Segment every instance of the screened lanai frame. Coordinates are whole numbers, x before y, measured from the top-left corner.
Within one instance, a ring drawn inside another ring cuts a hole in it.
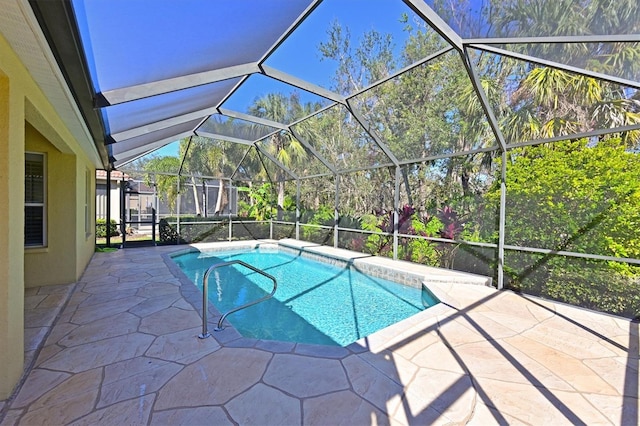
[[[631,131],[640,129],[640,124],[627,125],[603,129],[598,129],[533,140],[508,140],[503,134],[499,120],[482,85],[481,76],[473,59],[473,51],[486,52],[605,81],[638,90],[640,82],[624,74],[612,75],[509,49],[509,46],[551,44],[640,43],[640,36],[636,31],[626,32],[620,29],[615,33],[569,35],[561,34],[555,36],[528,34],[524,36],[497,36],[492,33],[482,37],[468,28],[456,27],[453,22],[438,15],[434,10],[436,1],[404,0],[404,4],[438,34],[447,46],[355,92],[342,95],[265,64],[272,55],[323,1],[307,1],[297,15],[258,60],[138,85],[94,92],[95,106],[104,111],[113,106],[181,90],[223,82],[233,87],[215,100],[215,105],[151,122],[145,125],[106,134],[105,139],[110,149],[110,165],[122,167],[149,152],[177,139],[195,135],[247,145],[247,154],[254,151],[273,167],[277,167],[285,172],[280,179],[296,182],[297,206],[296,219],[300,217],[300,180],[332,177],[335,188],[335,222],[333,226],[333,244],[338,246],[338,232],[353,232],[353,229],[339,227],[339,199],[340,177],[350,173],[387,168],[393,169],[394,205],[393,257],[397,257],[399,239],[416,237],[399,233],[397,212],[400,207],[401,168],[409,165],[487,152],[499,152],[502,166],[498,174],[502,183],[498,213],[498,237],[495,243],[452,240],[430,237],[433,242],[462,244],[497,250],[497,287],[503,287],[505,250],[554,255],[640,265],[640,260],[636,259],[514,245],[505,242],[505,215],[507,207],[507,193],[505,185],[508,153],[514,149],[577,138],[586,138]],[[399,160],[377,130],[376,123],[368,122],[365,116],[354,105],[355,97],[451,52],[459,56],[484,112],[491,133],[495,139],[495,145],[466,151],[441,153]],[[337,167],[318,150],[317,142],[309,140],[298,129],[301,124],[337,106],[345,109],[379,149],[385,160],[377,163],[344,168]],[[305,116],[289,122],[278,122],[227,108],[225,104],[250,76],[260,74],[326,99],[328,103]],[[295,137],[326,171],[318,171],[305,175],[284,165],[262,147],[268,138],[284,131]],[[208,131],[203,125],[210,116],[222,116],[273,128],[273,132],[254,139]],[[239,176],[240,163],[233,173],[225,178],[229,180],[247,180],[249,176]],[[296,238],[299,238],[300,222],[296,220]],[[486,1],[490,6],[497,2]]]
[[[578,74],[628,86],[636,89],[640,88],[640,83],[626,79],[593,72],[549,60],[521,54],[500,48],[494,45],[533,43],[638,42],[640,36],[579,36],[471,39],[463,40],[450,30],[433,11],[417,2],[409,2],[418,10],[430,25],[440,22],[440,27],[435,27],[442,36],[453,45],[438,51],[360,90],[342,98],[334,94],[330,95],[316,86],[267,68],[266,75],[275,76],[300,88],[328,98],[332,103],[311,114],[288,124],[275,122],[220,108],[219,113],[260,124],[272,126],[278,129],[258,140],[240,140],[195,130],[195,134],[215,139],[219,138],[241,143],[254,147],[285,172],[290,179],[297,182],[297,206],[296,217],[299,217],[299,180],[326,176],[335,178],[336,196],[336,205],[339,199],[339,182],[341,174],[393,166],[396,170],[394,185],[395,189],[393,247],[393,257],[397,260],[398,242],[399,238],[417,238],[411,235],[401,234],[397,228],[399,206],[400,168],[405,165],[482,152],[501,151],[503,166],[500,173],[503,182],[506,174],[506,154],[508,150],[520,147],[567,140],[569,136],[573,138],[585,138],[640,129],[640,124],[609,129],[603,129],[548,138],[508,143],[500,131],[497,119],[486,99],[486,93],[482,90],[478,73],[468,54],[468,49],[472,48],[530,62],[538,65],[556,68]],[[367,122],[361,114],[354,110],[351,100],[361,94],[451,51],[458,51],[461,55],[497,140],[498,146],[448,154],[429,156],[399,161]],[[301,136],[293,127],[337,105],[343,105],[353,114],[355,119],[371,137],[387,157],[388,162],[373,166],[338,170]],[[325,173],[306,176],[299,176],[264,150],[257,148],[257,144],[279,131],[288,131],[329,170]],[[428,237],[422,237],[434,242],[468,245],[498,250],[497,287],[503,288],[504,249],[543,254],[550,254],[589,259],[640,264],[640,259],[634,259],[510,245],[504,243],[505,224],[504,219],[506,190],[502,188],[500,204],[499,239],[497,244]],[[338,232],[355,232],[351,229],[339,227],[338,206],[333,227],[333,245],[338,247]],[[296,238],[300,238],[300,222],[295,220]],[[276,223],[290,223],[276,220]]]

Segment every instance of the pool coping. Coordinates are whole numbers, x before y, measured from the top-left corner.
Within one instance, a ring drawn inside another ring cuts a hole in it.
[[[491,278],[478,275],[422,265],[410,262],[370,255],[293,239],[281,240],[252,240],[225,242],[201,243],[192,244],[185,248],[161,255],[170,272],[181,281],[183,296],[202,317],[202,291],[184,273],[172,258],[182,254],[206,251],[212,252],[233,249],[284,249],[325,263],[347,265],[368,274],[407,285],[425,288],[441,302],[410,317],[381,329],[346,346],[334,346],[307,344],[250,338],[242,336],[230,323],[224,322],[224,330],[212,332],[217,325],[217,321],[222,314],[212,303],[208,302],[208,331],[222,344],[239,340],[248,345],[296,345],[313,354],[323,356],[342,356],[340,349],[355,353],[361,353],[387,341],[417,324],[432,320],[453,308],[458,309],[458,301],[450,296],[450,285],[463,284],[491,287]]]

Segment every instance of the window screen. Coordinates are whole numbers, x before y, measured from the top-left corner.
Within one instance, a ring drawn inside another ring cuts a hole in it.
[[[24,230],[25,246],[43,246],[46,244],[45,223],[45,158],[44,154],[32,153],[25,153],[25,221]]]

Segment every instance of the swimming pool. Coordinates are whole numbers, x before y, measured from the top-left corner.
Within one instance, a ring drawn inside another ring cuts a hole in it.
[[[438,302],[432,297],[426,298],[421,288],[407,286],[383,279],[366,275],[347,263],[338,266],[309,259],[300,252],[281,250],[274,248],[192,252],[178,255],[172,258],[195,285],[201,288],[204,274],[211,265],[232,260],[241,260],[267,272],[277,278],[278,288],[273,298],[229,315],[226,320],[230,323],[245,337],[306,343],[345,346],[388,326],[411,316],[425,309],[425,303],[429,306]],[[238,264],[213,270],[209,278],[209,301],[222,313],[270,293],[274,284],[268,279]]]

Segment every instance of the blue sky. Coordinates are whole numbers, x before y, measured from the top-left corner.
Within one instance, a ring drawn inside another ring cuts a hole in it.
[[[83,39],[92,40],[85,45],[90,71],[93,76],[95,91],[102,91],[139,84],[150,79],[163,79],[171,76],[202,71],[216,58],[211,56],[211,46],[206,37],[215,37],[215,30],[212,26],[228,23],[225,33],[241,32],[234,23],[247,21],[248,28],[257,28],[265,17],[253,13],[251,6],[255,0],[209,2],[198,0],[182,0],[178,9],[173,0],[160,1],[150,8],[148,2],[140,0],[73,0]],[[400,18],[403,13],[414,14],[401,0],[324,0],[265,63],[270,66],[329,89],[337,64],[332,61],[321,61],[318,49],[320,43],[328,40],[327,31],[334,20],[351,31],[353,49],[357,46],[363,33],[374,29],[381,33],[391,33],[396,41],[396,51],[399,52],[406,37]],[[291,93],[282,88],[282,84],[261,76],[252,76],[223,106],[245,113],[255,99],[271,92]],[[231,41],[216,48],[226,50],[223,55],[242,57],[241,49]],[[288,22],[299,13],[287,9],[288,18],[282,10],[275,11],[268,18]],[[154,43],[171,52],[174,63],[164,63],[162,53],[148,47]],[[300,95],[302,102],[317,101],[316,96],[294,88]],[[168,147],[156,153],[163,155],[176,155],[176,148]],[[192,22],[190,28],[171,28],[174,22]],[[120,68],[109,68],[110,61],[120,64]],[[199,7],[201,14],[193,17],[192,10]],[[298,2],[296,7],[303,7],[306,3]],[[140,40],[140,43],[131,43],[129,39]],[[129,11],[122,17],[123,10]],[[220,17],[229,18],[223,21]]]
[[[265,63],[272,67],[327,88],[331,87],[331,78],[334,74],[337,66],[335,62],[326,60],[322,61],[318,49],[319,44],[327,41],[329,37],[327,33],[333,20],[350,29],[352,37],[352,45],[355,49],[363,33],[374,29],[381,33],[391,33],[396,41],[395,51],[399,54],[406,36],[403,29],[406,24],[400,22],[401,14],[406,13],[412,17],[413,13],[401,0],[325,0],[314,11],[278,49]],[[254,99],[271,92],[283,92],[282,85],[277,82],[270,83],[268,78],[260,77],[249,79],[224,105],[223,107],[243,112],[252,104]],[[177,155],[177,144],[172,144],[157,151],[157,155]],[[315,101],[319,98],[296,89],[301,96],[302,101]]]

